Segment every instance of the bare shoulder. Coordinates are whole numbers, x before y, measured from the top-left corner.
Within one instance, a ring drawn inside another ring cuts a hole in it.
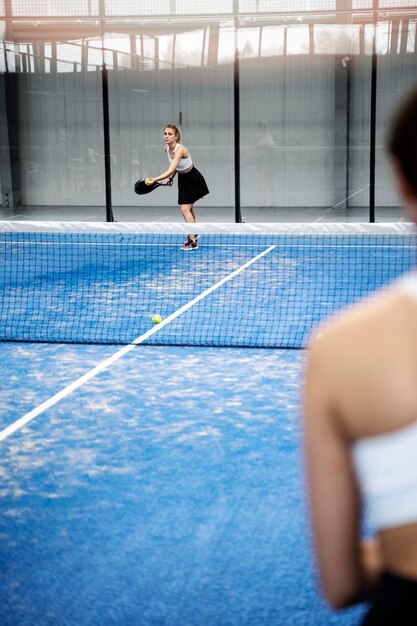
[[[175,158],[178,159],[186,158],[190,155],[186,147],[182,144],[178,143],[175,148]]]
[[[175,150],[176,151],[176,155],[178,155],[182,158],[185,158],[189,156],[188,149],[181,143],[177,143]]]
[[[417,319],[417,305],[401,292],[393,290],[392,291],[380,292],[365,299],[326,322],[317,330],[310,343],[310,349],[315,352],[324,352],[332,346],[343,344],[353,350],[365,342],[369,345],[369,341],[373,338],[379,342],[387,340],[391,330],[404,330],[404,325],[411,317],[415,323]]]
[[[318,329],[309,346],[309,362],[320,363],[320,367],[329,369],[328,375],[333,378],[339,372],[352,377],[351,372],[360,372],[372,365],[372,371],[381,370],[384,363],[390,364],[385,357],[389,352],[392,360],[397,353],[399,359],[403,355],[404,344],[409,344],[412,334],[417,335],[417,304],[399,291],[389,290],[367,298],[350,309],[344,311]]]
[[[344,430],[352,437],[368,435],[378,431],[395,427],[400,419],[406,422],[417,407],[417,395],[415,381],[417,374],[417,303],[399,291],[391,290],[369,298],[322,327],[311,342],[307,362],[307,381],[326,403],[331,403],[344,426]]]

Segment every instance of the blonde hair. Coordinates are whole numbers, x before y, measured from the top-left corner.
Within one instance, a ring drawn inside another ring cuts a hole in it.
[[[174,124],[173,123],[169,123],[164,127],[164,131],[167,127],[168,128],[172,129],[175,133],[177,138],[177,142],[180,143],[181,143],[181,132],[179,128]]]

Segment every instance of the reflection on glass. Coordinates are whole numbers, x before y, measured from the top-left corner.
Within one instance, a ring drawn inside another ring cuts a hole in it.
[[[360,25],[315,24],[314,27],[314,52],[317,54],[359,54],[360,50]]]
[[[175,64],[191,65],[196,66],[201,66],[202,62],[202,51],[204,32],[203,28],[195,31],[184,33],[179,33],[175,39],[175,56],[174,60]]]
[[[270,27],[262,27],[261,34],[261,56],[273,56],[282,55],[284,52],[284,26],[272,26]]]
[[[210,3],[206,0],[176,0],[176,12],[178,15],[189,14],[198,14],[202,15],[206,14],[215,15],[220,15],[226,13],[232,13],[234,5],[233,0],[210,0]]]
[[[415,80],[417,8],[406,1],[397,5],[410,11],[374,13],[370,0],[353,0],[351,14],[335,10],[341,6],[334,0],[213,0],[141,0],[140,17],[134,0],[81,0],[52,2],[43,0],[36,4],[34,20],[8,18],[0,23],[0,74],[9,73],[11,101],[8,134],[15,141],[13,159],[19,196],[25,206],[102,207],[105,202],[102,67],[107,67],[110,91],[111,180],[114,205],[121,207],[137,206],[131,182],[161,166],[160,127],[169,120],[181,125],[191,151],[207,174],[212,207],[234,209],[234,92],[236,47],[240,58],[241,203],[245,210],[270,207],[294,217],[296,211],[318,210],[325,219],[341,216],[365,219],[369,193],[369,156],[371,55],[375,49],[378,57],[377,132],[377,201],[382,212],[398,202],[391,187],[383,154],[384,132],[397,99]],[[177,204],[167,195],[155,194],[148,201],[175,210]],[[27,0],[15,0],[10,6],[16,17],[27,15]],[[4,172],[12,169],[12,159],[1,167],[1,190],[8,186]]]
[[[260,40],[260,36],[261,30],[258,26],[257,28],[246,28],[238,31],[238,35],[237,39],[238,43],[238,49],[241,58],[259,57]]]
[[[287,28],[287,54],[308,54],[310,45],[310,38],[309,40],[310,33],[308,25],[302,25],[298,26],[294,26]]]
[[[218,52],[217,59],[219,64],[229,63],[233,61],[236,47],[236,36],[235,29],[232,27],[221,28],[219,35],[218,48]]]
[[[407,37],[406,52],[408,53],[412,53],[415,51],[416,43],[416,22],[411,20],[408,24],[408,32]]]

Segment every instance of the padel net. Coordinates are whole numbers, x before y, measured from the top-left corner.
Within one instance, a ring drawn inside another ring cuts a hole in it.
[[[199,236],[199,250],[184,252],[180,248],[191,227],[184,223],[99,223],[2,221],[0,225],[0,282],[3,295],[0,306],[0,339],[4,341],[125,344],[136,343],[171,345],[292,348],[302,348],[319,322],[390,282],[415,266],[415,229],[409,224],[218,224],[196,223],[191,231]],[[154,316],[160,316],[162,323],[154,324]]]

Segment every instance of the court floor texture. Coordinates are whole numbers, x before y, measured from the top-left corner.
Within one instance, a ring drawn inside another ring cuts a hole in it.
[[[312,557],[305,488],[301,431],[301,384],[306,351],[300,350],[174,347],[138,345],[71,391],[68,386],[114,354],[119,348],[110,346],[10,343],[0,343],[2,365],[0,431],[45,402],[38,415],[1,441],[0,554],[0,623],[4,626],[157,626],[345,626],[357,624],[365,607],[361,606],[336,614],[327,609],[320,596]],[[47,402],[64,388],[69,392],[61,400]]]

